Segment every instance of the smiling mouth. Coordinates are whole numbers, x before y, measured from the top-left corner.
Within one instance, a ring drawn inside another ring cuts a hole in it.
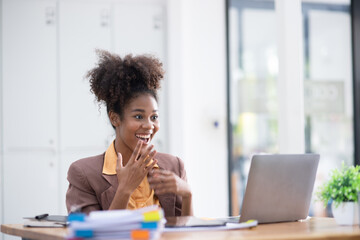
[[[136,134],[136,137],[142,141],[147,144],[148,143],[149,143],[151,138],[151,134],[145,134],[147,135],[143,134]]]

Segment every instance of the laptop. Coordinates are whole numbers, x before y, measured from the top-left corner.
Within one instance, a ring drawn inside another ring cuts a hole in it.
[[[318,154],[278,154],[274,155],[254,155],[252,158],[248,178],[246,189],[244,196],[239,222],[245,222],[249,220],[254,219],[261,223],[269,223],[295,221],[307,218],[308,214],[318,165],[320,157]]]

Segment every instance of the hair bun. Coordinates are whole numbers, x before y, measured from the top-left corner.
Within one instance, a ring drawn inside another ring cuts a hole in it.
[[[164,75],[163,64],[158,59],[151,55],[141,55],[133,56],[132,54],[126,55],[123,59],[118,55],[109,53],[108,51],[102,50],[96,50],[99,60],[97,66],[89,71],[86,76],[89,79],[91,90],[95,95],[98,102],[102,102],[106,104],[108,111],[121,111],[128,102],[139,93],[144,92],[152,93],[157,100],[157,91],[160,87],[160,82]]]

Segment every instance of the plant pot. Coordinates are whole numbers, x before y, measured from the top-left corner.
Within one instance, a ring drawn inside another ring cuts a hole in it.
[[[340,203],[336,208],[334,201],[331,206],[333,215],[337,224],[340,225],[355,225],[359,224],[359,206],[358,206],[357,202],[344,202]]]

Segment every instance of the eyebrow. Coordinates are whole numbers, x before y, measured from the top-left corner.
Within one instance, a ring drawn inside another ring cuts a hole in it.
[[[134,109],[130,112],[145,112],[145,110],[143,109]],[[158,110],[156,109],[154,110],[152,111],[154,112],[158,112]]]

